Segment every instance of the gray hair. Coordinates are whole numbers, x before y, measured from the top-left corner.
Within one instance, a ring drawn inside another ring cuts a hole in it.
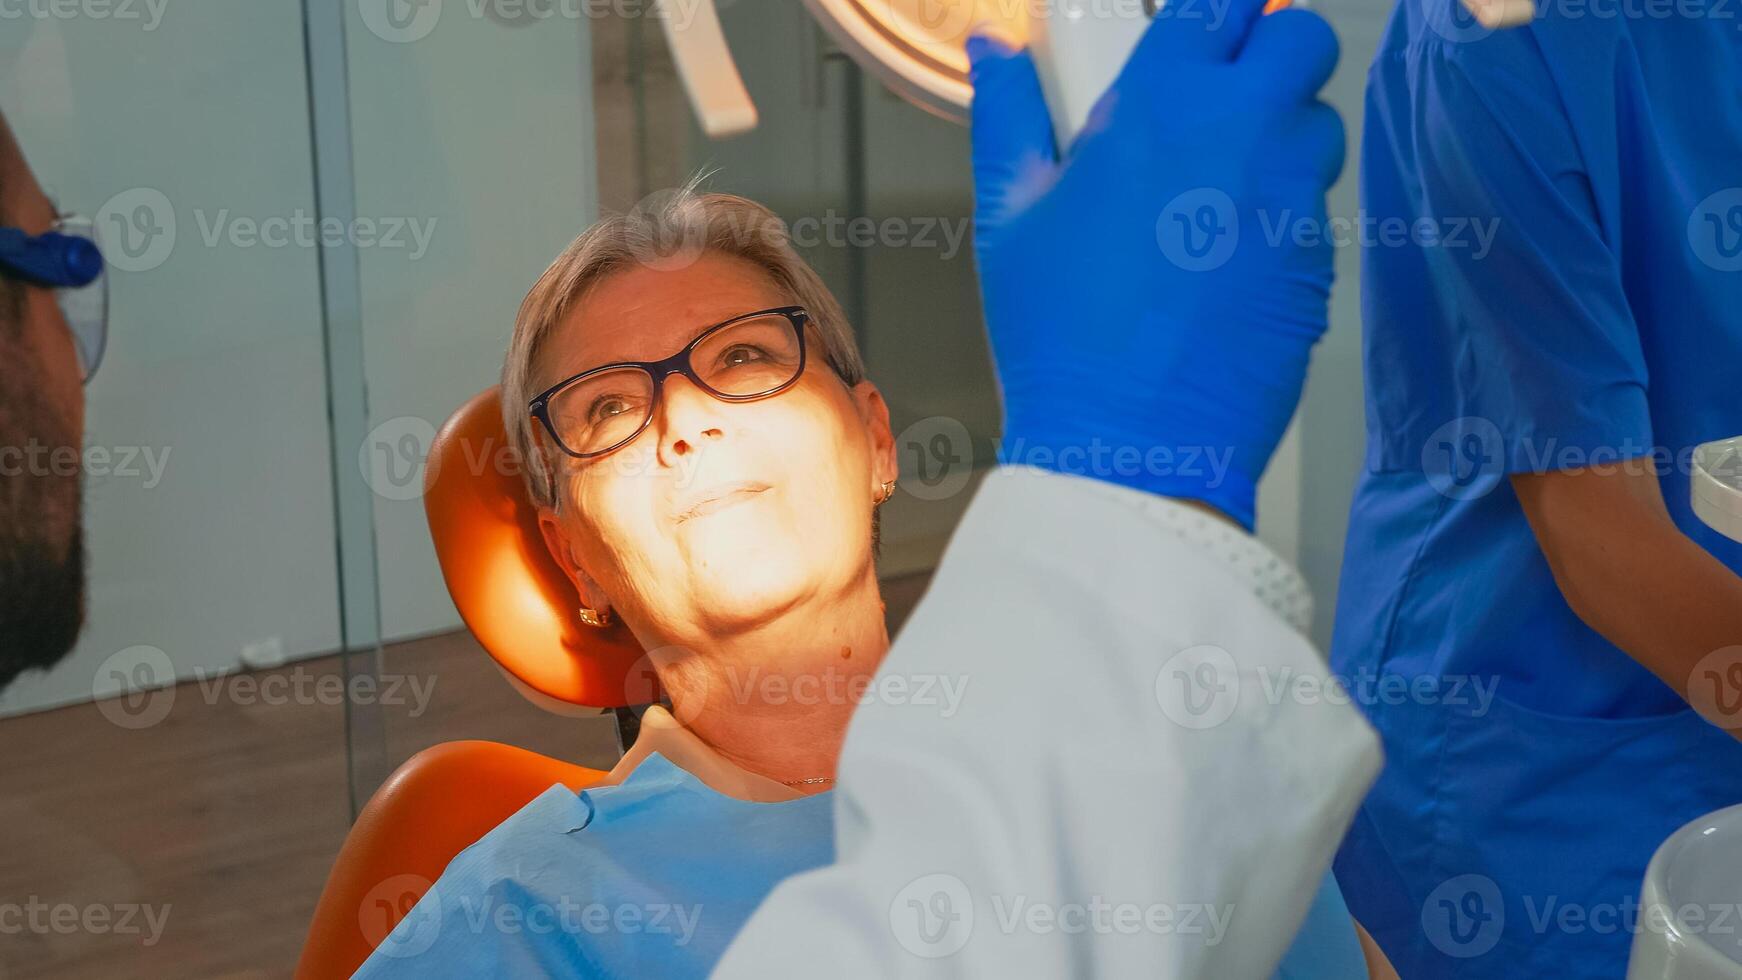
[[[646,197],[627,213],[606,216],[588,228],[558,255],[529,291],[520,308],[504,364],[500,389],[503,418],[513,447],[521,461],[533,501],[548,506],[555,506],[553,474],[533,436],[534,421],[528,410],[536,362],[549,335],[594,284],[631,264],[667,269],[681,268],[710,251],[749,261],[767,273],[773,283],[806,309],[823,343],[826,362],[849,388],[865,378],[864,362],[843,309],[815,271],[793,250],[785,223],[765,206],[737,195],[699,192],[700,175],[682,187]]]

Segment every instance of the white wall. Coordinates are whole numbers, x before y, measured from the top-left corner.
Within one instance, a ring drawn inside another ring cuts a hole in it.
[[[151,453],[164,465],[157,481],[139,457],[135,475],[92,476],[87,482],[86,529],[91,575],[89,624],[74,654],[52,672],[24,676],[0,697],[0,715],[80,700],[119,689],[120,678],[102,665],[117,652],[145,644],[164,653],[124,665],[146,687],[236,665],[244,644],[275,637],[289,655],[333,649],[339,641],[316,253],[311,247],[207,244],[208,233],[248,232],[238,221],[314,214],[299,0],[181,0],[160,8],[162,20],[26,17],[6,20],[0,34],[0,102],[41,182],[64,208],[99,218],[112,263],[137,270],[112,270],[111,348],[88,394],[87,447]],[[141,220],[161,229],[149,238],[135,232],[128,252],[115,220]],[[17,5],[51,11],[65,5]],[[130,8],[149,18],[145,3]]]

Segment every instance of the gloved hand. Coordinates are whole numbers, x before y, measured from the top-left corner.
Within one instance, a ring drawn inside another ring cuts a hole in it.
[[[1091,476],[1164,495],[1202,500],[1251,528],[1258,481],[1298,404],[1311,347],[1325,331],[1333,255],[1325,230],[1325,193],[1342,168],[1345,135],[1337,112],[1315,98],[1338,59],[1336,38],[1324,19],[1300,9],[1259,16],[1264,0],[1233,0],[1225,17],[1157,17],[1061,162],[1031,57],[980,36],[970,39],[976,252],[985,313],[1005,410],[1001,460]]]

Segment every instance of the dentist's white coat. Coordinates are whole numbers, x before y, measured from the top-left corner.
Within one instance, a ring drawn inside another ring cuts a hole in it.
[[[845,741],[836,797],[838,862],[783,882],[753,917],[716,969],[715,977],[964,977],[1261,978],[1270,976],[1291,942],[1380,759],[1377,738],[1354,707],[1313,696],[1276,696],[1281,682],[1328,675],[1322,659],[1305,638],[1269,609],[1221,555],[1186,541],[1158,515],[1177,504],[1092,480],[1025,469],[999,469],[985,479],[920,605],[878,673],[884,683],[908,682],[860,706]],[[1209,682],[1201,715],[1164,702],[1181,669]],[[944,679],[967,687],[953,716],[935,696],[920,704],[919,685]]]

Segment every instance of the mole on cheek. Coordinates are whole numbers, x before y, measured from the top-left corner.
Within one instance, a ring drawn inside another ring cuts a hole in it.
[[[841,649],[840,655],[843,660],[850,659],[852,654],[851,647],[847,645],[843,645]]]

